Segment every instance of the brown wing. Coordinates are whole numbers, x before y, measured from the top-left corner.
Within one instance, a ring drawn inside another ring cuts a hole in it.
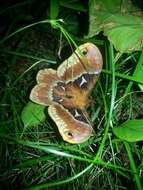
[[[99,50],[94,44],[90,43],[86,43],[82,45],[73,53],[73,54],[60,65],[57,70],[57,75],[62,79],[68,81],[73,81],[77,78],[87,73],[89,74],[93,74],[97,75],[100,74],[102,67],[102,56]]]
[[[52,102],[52,95],[53,85],[57,83],[56,82],[60,79],[59,78],[57,75],[56,71],[52,69],[43,69],[45,70],[40,70],[37,75],[37,83],[38,83],[32,90],[30,94],[30,98],[33,102],[43,105],[47,106],[51,104]]]
[[[91,136],[92,132],[92,127],[89,121],[88,121],[86,113],[80,110],[75,108],[69,109],[63,107],[62,105],[58,104],[54,104],[49,106],[48,111],[49,114],[56,124],[61,135],[64,140],[72,144],[81,143],[87,140]]]

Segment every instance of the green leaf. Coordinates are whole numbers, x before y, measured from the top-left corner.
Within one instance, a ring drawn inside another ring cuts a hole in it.
[[[89,30],[88,37],[92,37],[99,33],[101,31],[105,32],[104,33],[113,44],[116,49],[122,53],[126,52],[130,52],[138,50],[141,50],[143,46],[143,13],[141,10],[134,6],[130,0],[123,0],[125,1],[117,0],[112,1],[106,0],[89,0]]]
[[[124,140],[130,142],[142,141],[143,139],[143,121],[141,118],[140,120],[138,119],[134,120],[130,120],[125,122],[118,127],[114,128],[113,127],[113,132],[116,136],[122,140]]]
[[[39,124],[44,121],[46,117],[44,113],[44,111],[45,107],[34,103],[32,102],[28,102],[25,107],[24,107],[22,111],[21,118],[23,122],[25,127],[35,126]]]

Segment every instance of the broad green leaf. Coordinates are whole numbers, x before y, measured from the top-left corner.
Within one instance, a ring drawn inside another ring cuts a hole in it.
[[[123,0],[125,1],[117,0],[112,1],[106,0],[89,0],[89,30],[88,37],[92,37],[99,33],[101,31],[105,32],[104,33],[113,44],[116,49],[122,53],[126,52],[130,52],[138,50],[141,50],[143,46],[143,12],[133,5],[131,1],[129,0]]]
[[[138,119],[134,120],[130,120],[125,122],[118,127],[114,128],[113,127],[113,132],[116,136],[122,140],[124,140],[130,142],[142,141],[143,139],[143,121],[141,118],[140,120]]]
[[[25,127],[35,126],[39,124],[44,121],[46,116],[45,117],[44,111],[45,107],[34,103],[32,102],[28,102],[24,108],[23,108],[21,116],[23,122]]]

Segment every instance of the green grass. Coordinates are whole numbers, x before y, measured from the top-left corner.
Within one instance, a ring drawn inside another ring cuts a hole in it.
[[[141,80],[137,79],[133,74],[137,65],[141,60],[142,52],[135,52],[131,54],[122,54],[117,53],[111,43],[101,35],[96,38],[86,40],[82,37],[72,35],[72,32],[67,32],[63,23],[57,22],[52,20],[52,26],[50,19],[40,19],[43,21],[30,22],[33,24],[27,24],[23,27],[19,27],[19,23],[15,24],[17,28],[10,26],[8,34],[0,40],[1,44],[0,56],[1,64],[1,85],[0,96],[1,94],[0,107],[1,114],[0,121],[0,150],[1,154],[0,175],[0,189],[30,189],[34,190],[43,189],[61,189],[76,190],[80,189],[84,190],[99,189],[136,189],[141,190],[143,162],[143,151],[141,143],[131,143],[123,142],[113,135],[112,128],[118,126],[129,118],[142,118],[143,114],[143,104],[142,95],[138,83],[143,84]],[[103,55],[104,63],[104,67],[99,79],[92,92],[90,98],[92,103],[88,110],[95,130],[95,135],[88,141],[79,145],[71,145],[63,141],[60,136],[53,121],[49,117],[45,109],[46,121],[35,127],[30,127],[25,130],[21,119],[21,114],[22,110],[29,100],[29,94],[36,82],[36,74],[42,68],[48,67],[57,68],[64,58],[60,60],[58,56],[59,44],[59,38],[62,42],[63,51],[60,56],[71,53],[64,49],[70,48],[87,41],[91,41],[100,46]],[[20,4],[17,9],[21,10],[21,6],[26,6]],[[7,11],[15,9],[13,8],[3,11],[9,14]],[[56,16],[60,10],[54,13]],[[60,39],[61,31],[63,37]]]

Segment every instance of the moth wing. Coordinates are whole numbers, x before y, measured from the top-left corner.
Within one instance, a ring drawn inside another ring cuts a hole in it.
[[[60,65],[57,70],[57,75],[64,80],[68,81],[72,81],[84,74],[89,73],[87,74],[92,74],[99,75],[101,71],[103,62],[102,60],[102,56],[99,50],[94,44],[90,43],[86,43],[82,45],[73,53],[73,54]]]
[[[58,76],[57,75],[57,71],[53,69],[43,69],[38,72],[36,77],[37,83],[47,83],[53,81],[59,80]]]
[[[80,110],[74,109],[74,108],[69,110],[69,109],[63,107],[62,105],[58,104],[54,104],[49,106],[48,111],[49,114],[56,124],[61,135],[64,140],[70,143],[74,144],[81,143],[87,140],[88,140],[92,133],[92,127],[90,123],[87,118],[86,114],[84,113]]]
[[[36,76],[37,82],[38,84],[32,89],[30,94],[30,98],[33,102],[46,106],[50,105],[52,102],[52,90],[53,86],[59,79],[55,70],[51,69],[43,69],[38,72],[37,77]]]

